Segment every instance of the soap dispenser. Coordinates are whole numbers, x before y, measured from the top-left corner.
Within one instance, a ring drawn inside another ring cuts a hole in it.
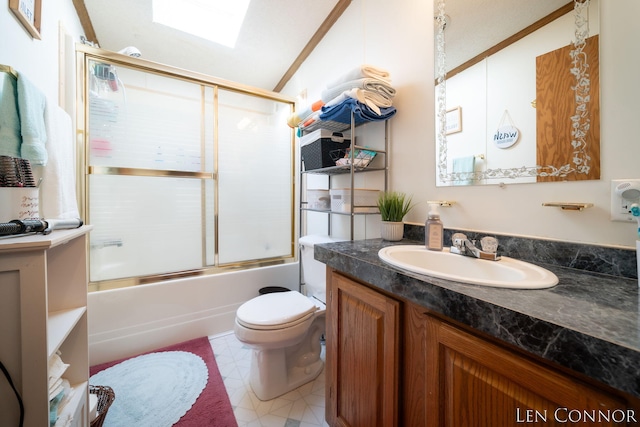
[[[425,224],[425,244],[427,249],[437,251],[443,251],[443,224],[440,218],[437,204],[431,203],[428,218]]]

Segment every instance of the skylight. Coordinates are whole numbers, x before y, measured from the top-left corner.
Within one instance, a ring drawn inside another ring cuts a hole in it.
[[[176,29],[232,48],[234,47],[241,27],[249,5],[249,0],[153,0],[153,22],[165,25]]]

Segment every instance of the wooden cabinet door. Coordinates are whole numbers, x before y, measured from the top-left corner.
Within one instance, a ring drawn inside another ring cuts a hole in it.
[[[557,426],[591,425],[606,426],[634,425],[637,412],[630,408],[627,401],[519,354],[429,316],[425,316],[427,338],[426,351],[427,358],[426,389],[428,398],[438,402],[438,406],[428,405],[432,410],[426,414],[428,426],[488,426],[492,427],[522,425]]]
[[[346,427],[388,427],[397,425],[399,328],[399,302],[370,289],[329,269],[327,273],[327,288],[328,292],[326,345],[327,351],[327,397],[326,414],[328,425]]]

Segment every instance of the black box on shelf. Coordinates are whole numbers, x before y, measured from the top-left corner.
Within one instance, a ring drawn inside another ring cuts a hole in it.
[[[324,129],[320,129],[300,138],[301,148],[301,155],[305,171],[335,166],[335,154],[341,150],[343,151],[350,146],[349,134]]]

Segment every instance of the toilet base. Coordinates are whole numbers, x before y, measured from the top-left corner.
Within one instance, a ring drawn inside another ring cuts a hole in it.
[[[287,393],[317,378],[324,368],[324,362],[320,357],[322,349],[321,338],[324,332],[324,316],[314,322],[305,339],[300,343],[289,347],[272,349],[263,349],[255,348],[252,352],[252,359],[250,369],[250,385],[259,400],[270,400]]]
[[[261,359],[270,356],[263,353],[268,352],[281,352],[285,350],[269,350],[263,351],[255,350],[252,356],[252,360],[250,378],[250,385],[257,398],[263,401],[270,400],[285,394],[317,378],[324,368],[324,362],[320,359],[305,367],[291,367],[287,373],[285,364],[271,364],[271,369],[259,369],[259,366],[267,367]],[[280,355],[272,355],[281,361],[286,359]]]

